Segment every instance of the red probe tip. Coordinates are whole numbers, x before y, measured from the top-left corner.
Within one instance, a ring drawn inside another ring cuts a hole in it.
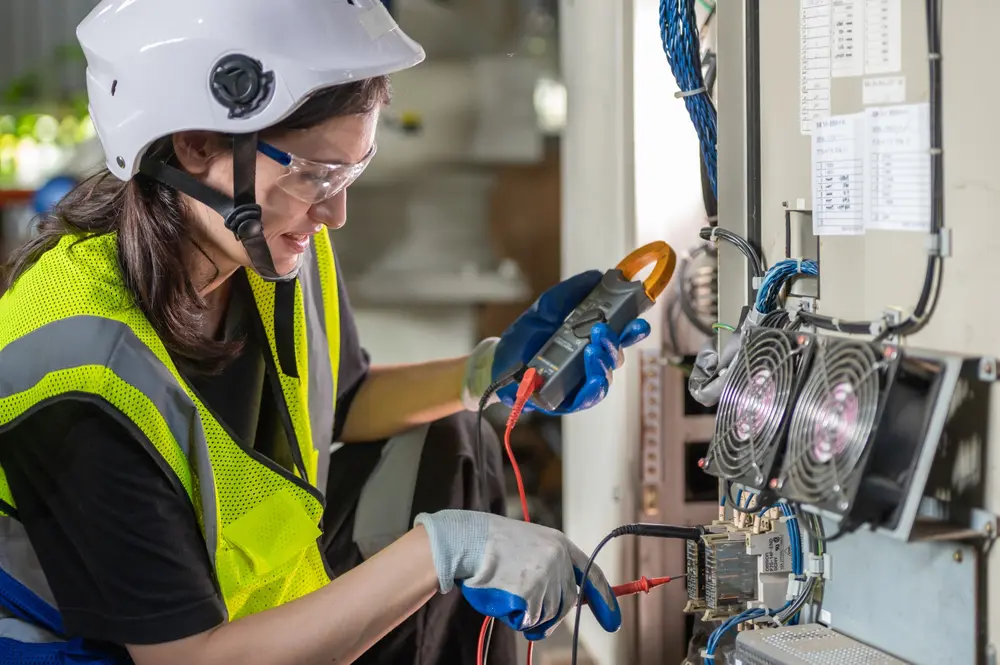
[[[657,577],[652,579],[642,576],[640,579],[612,587],[613,592],[616,597],[621,597],[641,593],[649,593],[650,590],[668,583],[676,577]]]

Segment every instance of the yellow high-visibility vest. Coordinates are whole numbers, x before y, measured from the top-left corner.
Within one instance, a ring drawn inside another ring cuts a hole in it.
[[[16,427],[19,420],[46,403],[85,395],[136,426],[150,454],[163,459],[192,501],[230,620],[272,608],[316,590],[330,581],[318,544],[326,473],[332,439],[340,348],[338,296],[333,249],[327,232],[316,235],[296,280],[269,283],[250,271],[236,276],[249,282],[260,324],[269,342],[268,377],[283,396],[280,405],[295,463],[291,472],[236,441],[210,412],[180,374],[148,320],[130,301],[117,267],[117,234],[64,238],[33,265],[0,300],[0,429]],[[0,531],[18,532],[16,501],[0,468]],[[17,579],[39,579],[33,554],[3,569]]]

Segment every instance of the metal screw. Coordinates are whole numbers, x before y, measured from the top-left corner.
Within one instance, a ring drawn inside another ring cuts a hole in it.
[[[838,503],[838,508],[843,511],[845,511],[848,509],[850,505],[848,501],[842,499]]]
[[[989,522],[985,524],[984,530],[987,535],[990,536],[993,534],[994,529],[993,524]]]
[[[755,484],[760,485],[763,481],[764,479],[762,473],[758,472],[755,476]]]
[[[117,158],[116,162],[120,168],[125,168],[126,164],[124,158],[120,156]]]
[[[962,562],[964,558],[963,552],[960,550],[956,550],[953,555],[953,560],[958,563]]]

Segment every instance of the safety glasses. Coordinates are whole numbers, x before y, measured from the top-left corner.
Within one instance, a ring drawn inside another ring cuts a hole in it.
[[[296,198],[311,205],[315,205],[335,196],[353,183],[364,171],[375,154],[377,146],[373,143],[371,150],[363,159],[354,164],[329,164],[311,161],[283,151],[267,143],[259,142],[258,147],[259,152],[284,167],[285,173],[278,178],[277,183],[281,189]]]

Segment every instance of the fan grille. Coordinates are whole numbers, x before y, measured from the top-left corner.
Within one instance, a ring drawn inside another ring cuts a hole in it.
[[[774,330],[754,328],[746,331],[718,407],[715,434],[709,456],[711,464],[715,465],[718,473],[729,480],[747,476],[758,484],[764,482],[764,472],[760,465],[779,434],[783,417],[789,407],[795,377],[796,357],[802,349],[789,334]]]
[[[787,497],[810,503],[834,501],[841,511],[850,507],[846,490],[864,452],[876,420],[880,390],[880,370],[885,364],[870,345],[827,339],[819,342],[811,373],[801,392],[793,412],[788,434],[788,446],[780,479],[782,493]]]

